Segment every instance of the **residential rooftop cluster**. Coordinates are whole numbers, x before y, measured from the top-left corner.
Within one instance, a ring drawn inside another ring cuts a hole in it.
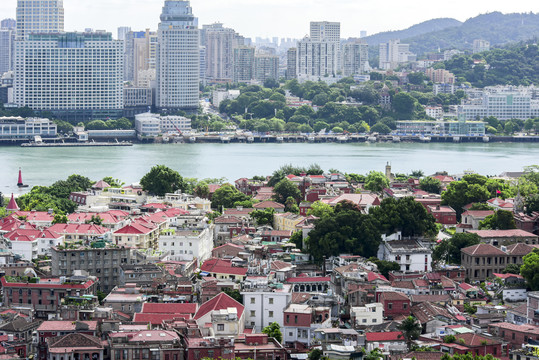
[[[444,354],[470,354],[516,359],[523,354],[530,356],[539,337],[539,296],[522,275],[506,270],[523,264],[524,258],[538,247],[539,212],[527,213],[520,191],[512,198],[493,197],[455,209],[441,202],[457,183],[479,178],[479,174],[436,174],[421,179],[393,174],[388,163],[384,177],[389,181],[378,191],[370,190],[369,180],[332,172],[319,175],[289,174],[272,187],[272,177],[240,178],[231,185],[212,184],[200,197],[179,192],[155,196],[137,184],[114,188],[101,179],[85,191],[72,192],[68,197],[79,206],[62,220],[52,211],[20,210],[16,198],[12,196],[0,221],[0,262],[2,298],[0,332],[2,337],[1,358],[9,359],[35,358],[55,360],[88,357],[98,360],[139,358],[193,360],[204,358],[305,359],[315,348],[330,359],[355,359],[373,351],[386,359],[438,359]],[[392,203],[410,200],[436,229],[437,234],[413,233],[402,226],[392,233],[381,234],[376,257],[365,258],[357,252],[336,254],[328,251],[319,262],[312,250],[314,235],[328,219],[341,217],[341,212],[364,219]],[[225,190],[251,198],[251,206],[215,206]],[[495,215],[509,214],[516,225],[514,229],[479,229]],[[472,244],[440,255],[439,250],[463,235],[477,240]],[[490,180],[502,185],[521,183],[526,173],[504,173]],[[284,182],[301,194],[297,204],[278,200]],[[444,195],[423,190],[425,178],[435,179]],[[411,338],[404,324],[413,321],[419,330]],[[320,207],[331,213],[319,213]]]

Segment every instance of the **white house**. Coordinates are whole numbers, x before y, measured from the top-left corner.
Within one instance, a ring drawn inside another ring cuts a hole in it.
[[[366,326],[377,325],[383,323],[383,304],[379,303],[366,304],[366,305],[362,307],[351,307],[350,313],[353,323],[357,326]]]
[[[241,293],[243,297],[243,301],[245,308],[245,326],[248,328],[253,328],[253,333],[260,333],[264,327],[274,322],[278,323],[281,328],[284,326],[283,316],[282,315],[284,310],[290,302],[292,297],[291,289],[291,285],[285,284],[279,284],[275,287],[270,288],[266,282],[265,287],[258,288],[244,289]]]
[[[159,249],[164,252],[169,252],[169,260],[182,261],[189,261],[195,258],[201,263],[210,258],[214,243],[213,242],[213,225],[208,225],[208,228],[197,230],[167,229],[166,232],[170,235],[161,235],[158,241]]]
[[[396,262],[401,266],[401,272],[430,272],[432,269],[431,265],[432,261],[432,250],[423,245],[419,240],[394,240],[392,241],[383,241],[379,247],[377,256],[379,259]]]
[[[16,255],[20,255],[22,259],[30,261],[37,258],[40,255],[50,255],[50,249],[54,246],[61,244],[64,240],[64,236],[49,230],[23,229],[16,229],[4,235],[4,236],[10,243],[12,252]]]
[[[226,337],[229,336],[236,337],[244,332],[244,306],[224,293],[220,293],[200,306],[194,318],[202,332],[204,336]]]

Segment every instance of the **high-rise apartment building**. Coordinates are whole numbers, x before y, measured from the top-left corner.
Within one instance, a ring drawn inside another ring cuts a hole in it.
[[[21,40],[27,38],[30,33],[58,33],[64,31],[64,15],[63,0],[17,0],[16,18],[17,40]]]
[[[123,27],[118,27],[117,32],[117,39],[120,40],[125,41],[127,38],[127,34],[132,31],[130,27],[125,27],[125,26]]]
[[[368,62],[368,44],[363,42],[358,39],[356,39],[343,44],[341,52],[342,64],[342,73],[345,77],[362,74],[367,72]]]
[[[318,22],[310,22],[310,37],[312,41],[320,41],[324,40],[329,41],[340,42],[340,22],[316,21]]]
[[[30,34],[28,39],[17,43],[17,58],[15,64],[14,101],[18,106],[27,106],[38,111],[50,111],[62,118],[77,120],[82,120],[120,116],[123,106],[123,70],[122,41],[112,39],[112,33],[92,33]]]
[[[410,44],[404,44],[400,43],[400,40],[389,40],[389,42],[379,44],[379,68],[386,70],[395,69],[399,64],[407,62],[416,60],[416,55],[410,52],[409,48]]]
[[[231,82],[233,78],[233,49],[238,46],[243,44],[243,42],[239,43],[238,38],[238,34],[232,29],[223,27],[220,23],[209,25],[204,25],[206,53],[205,62],[206,67],[205,76],[207,81],[222,82]]]
[[[262,83],[269,79],[279,80],[279,57],[275,55],[263,55],[256,55],[255,58],[254,75],[254,79]]]
[[[297,51],[297,75],[300,80],[312,80],[316,81],[322,77],[331,76],[336,76],[340,70],[340,23],[336,22],[319,21],[321,22],[310,22],[310,37],[306,37],[298,42]]]
[[[292,47],[287,50],[287,69],[286,78],[289,79],[295,79],[297,76],[297,49],[296,47]]]
[[[9,18],[0,21],[0,27],[1,29],[5,29],[16,30],[16,20]]]
[[[473,53],[479,53],[485,51],[489,51],[490,49],[490,42],[486,40],[480,39],[475,39],[473,42]]]
[[[161,21],[158,28],[157,77],[156,106],[161,109],[173,110],[178,109],[198,109],[199,95],[200,54],[199,43],[199,31],[197,27],[197,20],[194,16],[189,1],[173,0],[166,0],[160,17]]]
[[[124,80],[133,82],[135,86],[144,87],[149,87],[149,81],[155,80],[156,59],[157,49],[157,33],[146,29],[146,31],[133,32],[131,31],[126,34],[125,45],[125,59]]]
[[[13,70],[14,55],[15,49],[15,30],[8,28],[1,28],[0,31],[0,76],[6,72]]]
[[[251,81],[254,77],[254,68],[255,48],[247,46],[241,46],[234,49],[234,82],[247,82]]]

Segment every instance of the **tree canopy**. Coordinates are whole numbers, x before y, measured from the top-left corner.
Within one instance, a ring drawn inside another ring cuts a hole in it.
[[[280,329],[280,325],[276,322],[272,322],[271,324],[263,328],[262,333],[269,335],[267,336],[273,338],[275,338],[280,344],[282,341],[282,333]]]
[[[520,269],[520,273],[526,280],[528,284],[532,291],[536,291],[539,290],[539,249],[534,248],[532,252],[528,254],[523,257],[523,263]]]
[[[380,193],[385,188],[389,187],[389,180],[383,173],[376,171],[370,171],[368,175],[366,176],[365,181],[365,186],[364,184],[365,189],[376,192]]]
[[[150,171],[141,178],[140,183],[145,191],[158,196],[163,196],[167,193],[173,193],[178,190],[185,190],[185,184],[181,175],[176,171],[164,165],[157,165],[152,167]]]
[[[479,227],[480,230],[499,230],[516,229],[516,226],[512,211],[502,210],[497,210],[494,214],[487,216],[484,220],[480,222]]]
[[[218,189],[214,193],[212,197],[212,207],[216,209],[227,208],[232,208],[236,202],[244,201],[250,199],[249,197],[238,190],[231,184],[224,184]]]
[[[301,198],[301,193],[297,185],[295,184],[287,178],[284,178],[275,185],[273,190],[274,194],[274,200],[282,204],[285,204],[289,198],[296,201]]]
[[[457,233],[447,240],[444,240],[437,245],[434,249],[432,256],[434,261],[443,261],[449,264],[461,264],[461,249],[466,247],[475,245],[480,243],[480,238],[477,234],[471,233]]]
[[[420,180],[420,186],[421,190],[431,193],[440,194],[442,187],[441,181],[435,178],[431,177],[425,177]]]

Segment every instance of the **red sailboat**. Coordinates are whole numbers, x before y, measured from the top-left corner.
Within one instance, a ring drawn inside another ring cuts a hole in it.
[[[20,167],[19,169],[19,173],[17,186],[20,188],[24,188],[30,186],[28,185],[23,184],[22,177],[22,172]]]

